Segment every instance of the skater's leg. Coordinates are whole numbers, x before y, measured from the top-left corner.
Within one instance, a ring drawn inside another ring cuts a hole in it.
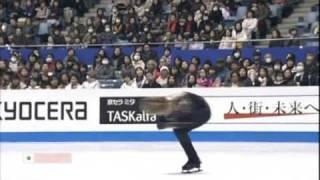
[[[193,146],[190,138],[188,134],[190,131],[190,129],[174,129],[174,132],[176,136],[184,150],[188,158],[188,161],[195,163],[196,163],[200,164],[200,160],[196,152],[196,151]]]

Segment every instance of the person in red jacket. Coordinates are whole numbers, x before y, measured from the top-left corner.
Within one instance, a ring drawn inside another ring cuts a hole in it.
[[[172,33],[175,34],[177,30],[177,23],[178,23],[176,15],[172,14],[170,17],[167,27],[167,31]]]

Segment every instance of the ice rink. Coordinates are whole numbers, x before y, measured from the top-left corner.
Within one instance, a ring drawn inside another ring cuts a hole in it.
[[[30,144],[20,143],[16,144],[12,143],[5,143],[1,144],[1,164],[0,174],[1,180],[119,180],[151,180],[155,179],[168,180],[187,180],[191,179],[196,180],[319,180],[319,166],[318,143],[203,143],[194,143],[203,162],[202,167],[203,171],[197,174],[180,174],[181,166],[185,163],[186,158],[181,148],[177,142],[121,142],[113,143],[107,142],[105,143],[34,143]],[[51,163],[46,164],[26,161],[27,156],[36,153],[65,153],[71,156],[71,162],[57,164]]]

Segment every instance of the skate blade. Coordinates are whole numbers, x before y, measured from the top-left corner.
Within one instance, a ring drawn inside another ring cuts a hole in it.
[[[202,169],[198,168],[194,168],[190,170],[184,170],[183,169],[182,174],[190,174],[197,173],[202,171]]]

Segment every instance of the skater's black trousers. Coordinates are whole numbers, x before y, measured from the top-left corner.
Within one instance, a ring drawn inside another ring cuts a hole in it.
[[[198,156],[196,151],[193,146],[190,138],[188,134],[192,129],[174,129],[174,132],[176,136],[184,150],[188,158],[188,162],[189,161],[196,163],[200,163],[200,160]]]
[[[209,119],[211,114],[210,111],[209,107],[203,107],[201,108],[197,108],[197,110],[196,110],[183,115],[185,116],[179,118],[180,122],[192,122],[192,124],[186,124],[183,126],[182,124],[180,128],[176,128],[175,127],[174,132],[177,138],[184,150],[187,156],[189,161],[196,163],[200,163],[200,160],[190,138],[189,134],[192,130],[197,128],[201,126],[206,123]]]

